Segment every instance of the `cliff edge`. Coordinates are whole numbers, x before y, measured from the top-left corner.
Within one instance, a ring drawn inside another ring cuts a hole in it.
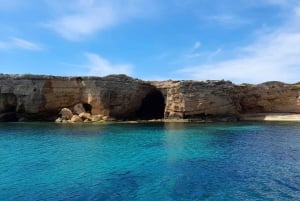
[[[209,120],[232,121],[252,117],[259,113],[263,119],[263,114],[274,115],[278,113],[283,114],[300,114],[300,85],[294,85],[277,82],[269,82],[257,85],[244,84],[240,85],[236,85],[228,81],[159,81],[148,82],[132,78],[125,75],[112,75],[104,77],[65,77],[49,76],[27,75],[1,75],[0,76],[0,121],[52,121],[56,119],[61,109],[66,108],[73,110],[75,105],[80,104],[93,115],[102,115],[112,119],[123,120],[175,119]],[[297,119],[294,115],[293,118]]]

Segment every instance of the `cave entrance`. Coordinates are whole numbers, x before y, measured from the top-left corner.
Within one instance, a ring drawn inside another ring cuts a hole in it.
[[[163,119],[164,117],[165,104],[165,100],[163,94],[158,90],[153,90],[149,93],[148,93],[142,101],[142,102],[141,106],[137,112],[137,118],[143,120],[159,119]]]
[[[82,103],[83,107],[87,113],[91,113],[92,109],[92,106],[91,105],[87,103],[83,103],[83,105]]]

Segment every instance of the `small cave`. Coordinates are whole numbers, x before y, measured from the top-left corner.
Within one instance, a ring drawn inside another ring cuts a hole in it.
[[[92,106],[91,105],[87,103],[84,103],[82,104],[84,108],[87,113],[91,113],[92,109]]]
[[[137,112],[137,119],[144,120],[159,119],[163,119],[164,117],[165,104],[165,100],[163,94],[158,90],[153,90],[149,93],[148,93],[142,101],[142,102],[141,106]]]

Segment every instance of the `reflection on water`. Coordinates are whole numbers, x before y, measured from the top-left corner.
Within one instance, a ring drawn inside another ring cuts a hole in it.
[[[206,124],[188,123],[124,124],[82,125],[60,125],[48,123],[8,123],[0,125],[0,200],[206,200],[300,200],[300,124],[280,123],[210,123]]]

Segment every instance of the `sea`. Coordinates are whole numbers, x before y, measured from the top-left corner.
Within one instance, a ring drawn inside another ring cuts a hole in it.
[[[34,201],[41,200],[93,200],[132,201],[137,200],[148,201],[224,200],[232,201],[237,200],[300,200],[300,123],[289,123],[285,122],[269,123],[259,122],[217,123],[133,123],[70,124],[36,123],[0,123],[0,200]]]

